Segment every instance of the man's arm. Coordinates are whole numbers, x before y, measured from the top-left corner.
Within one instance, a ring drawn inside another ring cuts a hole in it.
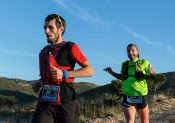
[[[81,63],[81,68],[77,70],[69,71],[69,76],[72,77],[90,77],[94,75],[94,71],[92,67],[88,61],[84,62],[82,65]]]
[[[87,61],[85,62],[82,64],[81,63],[81,68],[77,70],[67,71],[68,77],[90,77],[94,75],[94,71],[89,62]],[[53,78],[58,79],[64,79],[63,76],[64,78],[64,74],[62,70],[58,68],[56,68],[58,69],[54,68],[51,70],[51,74]]]
[[[54,78],[61,79],[65,79],[71,77],[90,77],[94,75],[94,71],[92,67],[86,58],[83,54],[78,46],[79,45],[74,45],[72,48],[70,53],[73,60],[80,65],[81,68],[77,70],[63,71],[62,70],[58,68],[59,69],[53,69],[51,72],[52,77]]]
[[[85,56],[84,56],[82,52],[78,46],[78,45],[75,44],[72,48],[71,50],[71,54],[72,60],[73,58],[75,62],[79,64],[81,68],[77,70],[75,70],[69,71],[69,76],[72,77],[90,77],[94,75],[94,71],[92,67]]]

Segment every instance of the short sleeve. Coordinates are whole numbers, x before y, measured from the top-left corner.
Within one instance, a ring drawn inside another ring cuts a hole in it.
[[[79,65],[83,65],[87,60],[87,59],[83,54],[82,52],[78,46],[79,45],[74,44],[71,50],[71,56]]]
[[[150,75],[150,73],[149,69],[150,65],[149,61],[144,59],[143,61],[143,65],[145,69],[146,74],[149,75]]]

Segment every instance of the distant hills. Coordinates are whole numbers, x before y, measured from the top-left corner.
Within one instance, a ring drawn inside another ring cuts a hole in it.
[[[38,94],[34,93],[32,89],[32,83],[36,82],[38,80],[34,80],[30,81],[24,80],[13,78],[0,77],[0,95],[7,96],[13,96],[17,99],[17,103],[29,103],[37,100],[38,96]],[[77,93],[81,93],[91,89],[93,89],[99,86],[96,86],[98,85],[92,83],[86,82],[81,82],[77,83],[74,83],[74,87]]]
[[[14,78],[10,78],[2,77],[0,79],[0,91],[1,89],[4,90],[13,90],[17,91],[31,94],[32,92],[31,86],[33,82],[34,83],[38,81],[36,80],[29,81],[25,80],[23,80]],[[85,82],[77,82],[79,83],[74,83],[74,86],[77,93],[81,93],[87,90],[92,89],[97,87],[99,86],[93,83]]]
[[[175,86],[175,72],[166,72],[168,73],[163,73],[164,76],[165,74],[166,79],[165,83],[161,85],[160,89],[158,90],[163,91],[172,91],[173,90],[174,92]]]
[[[169,72],[165,73],[161,73],[156,75],[158,76],[157,83],[155,83],[156,88],[157,87],[156,91],[150,92],[153,93],[162,92],[169,93],[171,90],[171,93],[172,91],[171,96],[174,95],[175,97],[174,87],[175,89],[175,72]],[[95,89],[91,89],[81,93],[80,96],[97,95],[102,94],[100,95],[108,93],[109,94],[114,93],[115,89],[114,91],[114,86],[113,88],[110,82],[109,84],[108,84],[94,88]],[[152,89],[155,87],[151,88]]]
[[[99,86],[93,83],[85,82],[77,82],[79,83],[74,83],[74,87],[76,92],[79,94],[85,92],[89,90],[94,89],[98,87],[99,87]]]
[[[20,102],[25,103],[29,103],[35,101],[37,99],[37,95],[33,92],[31,86],[28,81],[23,80],[19,79],[12,79],[4,77],[1,77],[0,80],[0,95],[7,96],[14,96],[18,104]]]
[[[18,79],[13,79],[4,77],[0,77],[0,95],[10,96],[14,96],[17,98],[18,102],[28,102],[29,100],[34,101],[36,100],[38,95],[33,92],[31,87],[31,83],[35,82],[37,80],[30,81]],[[108,82],[110,83],[102,86],[99,86],[93,83],[85,82],[80,82],[78,83],[74,83],[74,86],[77,93],[81,95],[93,95],[97,94],[110,93],[112,90],[111,82]],[[165,78],[165,82],[161,83],[159,90],[160,91],[170,91],[174,90],[175,86],[175,72],[168,72],[166,73],[161,73]]]
[[[10,90],[17,91],[25,93],[27,93],[31,94],[31,86],[29,81],[19,79],[15,79],[3,77],[1,77],[0,80],[0,90]]]

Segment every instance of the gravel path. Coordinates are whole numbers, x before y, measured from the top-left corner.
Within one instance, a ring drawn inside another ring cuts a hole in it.
[[[175,123],[175,98],[171,98],[171,99],[162,100],[158,100],[158,101],[151,105],[150,106],[150,123]],[[91,120],[90,120],[85,123],[124,123],[126,122],[124,116],[124,114],[122,113],[114,117],[111,116],[103,118],[98,118]],[[136,115],[136,119],[135,123],[140,123],[140,121],[138,115]]]

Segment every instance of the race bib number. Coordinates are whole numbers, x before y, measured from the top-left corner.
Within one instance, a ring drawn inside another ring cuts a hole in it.
[[[60,102],[60,86],[52,85],[44,85],[43,87],[41,99],[45,100],[43,101],[54,102]]]
[[[142,97],[136,96],[138,97],[127,97],[127,102],[130,103],[142,103]]]

